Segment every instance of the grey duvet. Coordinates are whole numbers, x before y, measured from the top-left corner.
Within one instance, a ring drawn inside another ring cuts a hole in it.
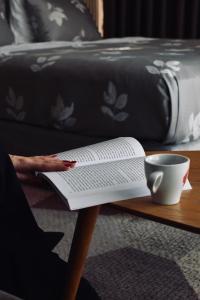
[[[0,47],[0,119],[47,128],[51,128],[72,133],[98,137],[133,136],[142,142],[175,143],[187,142],[198,139],[200,135],[200,40],[169,40],[138,38],[131,38],[111,39],[89,42],[51,42],[8,46]]]

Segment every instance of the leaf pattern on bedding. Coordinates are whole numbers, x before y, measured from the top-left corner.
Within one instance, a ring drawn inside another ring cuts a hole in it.
[[[146,68],[148,71],[150,73],[155,75],[156,74],[167,74],[172,78],[176,76],[176,72],[179,72],[180,70],[180,61],[176,61],[172,60],[165,62],[162,60],[154,60],[153,63],[153,65],[147,65]]]
[[[63,99],[59,94],[56,101],[56,104],[52,106],[51,110],[51,114],[54,121],[54,127],[58,129],[63,129],[74,126],[76,122],[76,118],[74,116],[73,118],[74,108],[74,102],[72,102],[70,106],[65,106],[65,104]]]
[[[193,141],[200,137],[200,112],[199,89],[200,83],[199,62],[200,48],[199,41],[188,41],[196,53],[179,51],[179,57],[175,52],[164,51],[170,48],[175,50],[179,48],[187,49],[185,41],[182,45],[169,44],[164,46],[162,41],[130,38],[120,39],[113,39],[91,42],[82,42],[77,39],[75,42],[50,42],[8,46],[0,48],[0,73],[1,79],[0,98],[2,105],[0,116],[3,120],[12,120],[23,121],[32,126],[41,126],[79,134],[84,134],[109,137],[116,135],[130,135],[151,140],[164,142],[167,134],[167,142]],[[181,83],[184,87],[186,81],[188,88],[183,89],[180,97]],[[165,52],[165,57],[159,56],[160,51]],[[194,89],[194,80],[196,80],[196,89]],[[192,85],[188,83],[192,79]],[[174,43],[170,39],[169,43]]]
[[[55,64],[57,60],[58,60],[62,57],[57,55],[58,56],[52,56],[48,57],[48,58],[43,56],[39,57],[36,59],[36,63],[32,64],[30,67],[33,72],[37,72],[42,71],[42,70]]]
[[[8,96],[6,97],[6,101],[8,105],[8,106],[6,109],[7,113],[14,119],[18,121],[22,121],[25,119],[26,113],[23,109],[24,104],[24,100],[22,96],[16,96],[16,95],[13,89],[10,87],[8,92]]]
[[[126,94],[120,94],[118,97],[116,87],[113,82],[110,81],[108,84],[108,90],[103,92],[103,98],[106,105],[102,105],[101,108],[101,110],[103,114],[108,116],[114,120],[119,122],[123,122],[124,121],[128,118],[129,114],[129,113],[122,111],[121,110],[125,108],[127,106],[128,100],[128,95]]]
[[[67,21],[68,19],[67,15],[65,14],[63,9],[59,7],[55,6],[54,7],[51,3],[47,2],[47,8],[49,11],[49,15],[48,17],[51,22],[55,22],[58,26],[62,26],[64,20]]]

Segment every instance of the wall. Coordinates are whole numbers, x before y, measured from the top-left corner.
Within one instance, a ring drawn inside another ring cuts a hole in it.
[[[200,38],[200,0],[104,0],[104,33],[105,37],[139,36],[156,37],[183,38]]]

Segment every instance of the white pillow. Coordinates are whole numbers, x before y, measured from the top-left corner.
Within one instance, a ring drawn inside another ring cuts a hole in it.
[[[21,0],[10,0],[10,26],[14,36],[15,43],[19,44],[22,43],[32,42],[32,35],[25,11],[23,5],[23,1]]]

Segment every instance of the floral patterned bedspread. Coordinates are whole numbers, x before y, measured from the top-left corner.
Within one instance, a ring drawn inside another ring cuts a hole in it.
[[[73,133],[84,134],[99,137],[132,136],[137,138],[141,141],[152,141],[162,143],[174,143],[187,142],[200,137],[200,40],[168,40],[133,37],[132,38],[110,39],[88,42],[52,42],[16,45],[0,47],[0,119],[17,121],[26,124],[56,129]]]

